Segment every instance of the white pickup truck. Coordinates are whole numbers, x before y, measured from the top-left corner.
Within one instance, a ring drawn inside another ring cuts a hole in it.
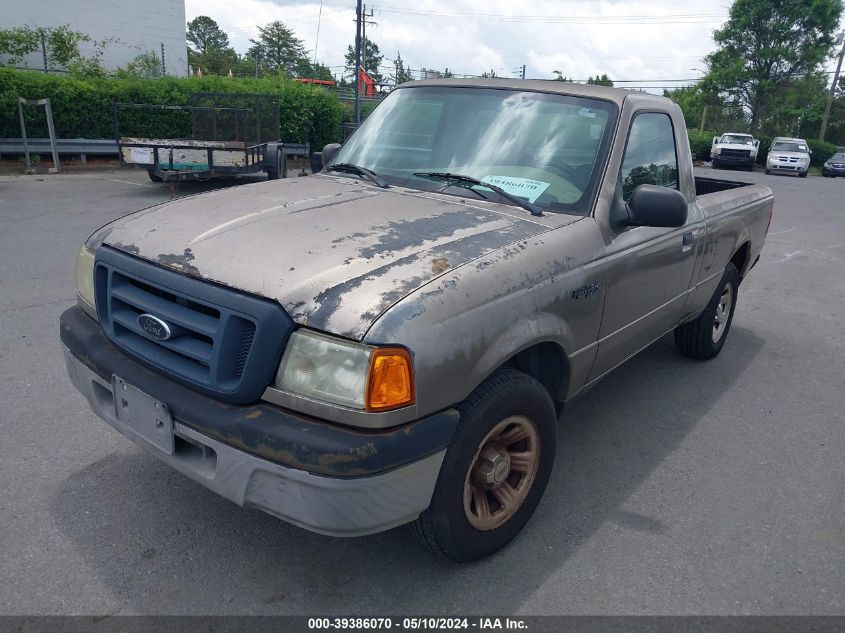
[[[745,168],[749,171],[753,171],[753,166],[756,161],[759,145],[759,140],[753,138],[750,134],[734,133],[726,133],[721,136],[714,136],[711,148],[712,168],[717,169],[724,166],[740,166]]]

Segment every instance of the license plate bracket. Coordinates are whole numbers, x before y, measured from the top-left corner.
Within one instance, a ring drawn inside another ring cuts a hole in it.
[[[118,376],[112,375],[112,385],[116,418],[134,435],[149,444],[169,455],[174,453],[174,442],[172,413],[167,405],[158,401],[147,394],[126,382]]]

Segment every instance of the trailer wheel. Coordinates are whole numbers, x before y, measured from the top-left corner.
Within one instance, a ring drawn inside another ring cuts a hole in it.
[[[163,182],[163,181],[162,177],[158,175],[152,170],[148,170],[148,175],[151,181],[154,182],[159,183]]]
[[[276,154],[274,164],[267,168],[268,180],[273,180],[283,178],[287,178],[287,156],[286,151],[282,148],[278,148]]]

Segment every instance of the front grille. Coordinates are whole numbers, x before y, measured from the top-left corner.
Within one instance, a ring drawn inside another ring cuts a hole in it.
[[[778,157],[778,160],[783,163],[796,163],[800,160],[796,157],[792,157],[780,156],[782,157]]]
[[[721,154],[723,157],[750,158],[750,150],[739,150],[735,149],[724,148],[721,150]]]
[[[277,304],[166,269],[107,247],[100,247],[95,265],[95,281],[98,315],[108,337],[131,354],[162,372],[203,391],[233,402],[249,402],[258,398],[272,379],[282,350],[293,325],[284,310]],[[140,315],[150,315],[165,322],[171,335],[162,340],[147,333],[139,321]]]

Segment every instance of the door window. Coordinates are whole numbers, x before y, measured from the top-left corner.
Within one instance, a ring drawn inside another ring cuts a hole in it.
[[[634,118],[630,130],[621,172],[623,198],[627,201],[636,187],[642,184],[650,184],[678,189],[678,163],[672,124],[669,115],[662,113],[641,113]]]

